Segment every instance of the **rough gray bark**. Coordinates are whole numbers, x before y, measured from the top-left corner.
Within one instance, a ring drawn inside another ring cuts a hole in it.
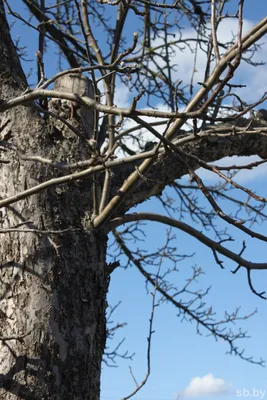
[[[31,233],[13,232],[1,234],[0,249],[1,253],[0,288],[0,398],[5,400],[18,399],[99,399],[100,369],[105,343],[105,301],[107,289],[107,279],[104,272],[107,236],[100,232],[88,233],[88,229],[92,206],[90,185],[91,181],[80,183],[76,182],[56,188],[52,188],[44,193],[24,200],[1,210],[1,229],[20,227],[37,230]],[[29,163],[19,158],[16,149],[37,152],[61,159],[81,160],[89,155],[84,141],[74,135],[68,135],[67,128],[59,138],[54,126],[56,122],[50,118],[44,121],[32,107],[17,107],[17,108],[2,114],[1,126],[7,125],[1,132],[1,159],[9,162],[1,164],[1,196],[6,197],[42,181],[57,173],[37,164]],[[3,6],[0,2],[0,42],[2,58],[0,68],[0,99],[8,99],[22,92],[26,87],[26,82],[8,32],[8,27],[4,18]],[[56,235],[51,231],[62,231]]]

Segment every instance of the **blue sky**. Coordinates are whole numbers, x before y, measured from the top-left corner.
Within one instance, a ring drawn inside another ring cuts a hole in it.
[[[267,369],[243,361],[236,357],[224,354],[228,351],[227,345],[210,337],[196,335],[196,326],[192,323],[182,322],[176,315],[177,311],[170,305],[165,303],[156,309],[151,359],[152,364],[151,375],[146,385],[134,398],[138,400],[178,400],[180,394],[199,394],[195,398],[204,399],[212,398],[219,399],[227,398],[231,400],[248,397],[267,398]],[[240,326],[249,332],[251,338],[239,342],[240,348],[245,348],[246,355],[267,360],[266,333],[267,310],[265,301],[260,299],[250,292],[243,269],[234,276],[230,271],[236,267],[231,262],[225,261],[225,270],[221,270],[215,262],[211,251],[183,232],[173,231],[176,235],[175,244],[181,253],[195,253],[195,257],[182,261],[179,265],[179,273],[173,275],[173,281],[180,287],[190,275],[192,266],[201,266],[205,275],[199,278],[199,288],[204,289],[212,284],[212,289],[206,300],[218,313],[222,318],[225,310],[232,311],[241,306],[241,314],[247,314],[258,308],[258,313],[249,320],[241,322]],[[144,280],[134,267],[126,269],[117,269],[112,275],[108,301],[112,306],[122,301],[113,318],[115,322],[127,322],[127,326],[118,332],[114,340],[108,343],[111,349],[125,337],[121,352],[135,353],[133,360],[117,360],[117,368],[108,368],[103,365],[101,400],[119,399],[131,392],[135,386],[129,371],[129,364],[137,380],[141,383],[146,371],[146,354],[147,338],[151,308],[151,296],[147,295]],[[243,92],[249,101],[256,100],[266,89],[267,75],[265,66],[254,69],[244,65],[237,79],[248,83],[247,88]],[[246,240],[247,247],[245,258],[255,261],[266,261],[266,244],[245,236],[233,228],[228,228],[236,240],[230,247],[237,252],[241,250],[242,240]],[[262,195],[267,196],[266,175],[266,168],[262,167],[256,171],[249,171],[239,177],[242,183]],[[244,14],[246,21],[244,25],[247,29],[267,15],[267,3],[263,0],[252,1],[246,0]],[[149,250],[154,251],[163,244],[167,228],[154,223],[147,224],[145,242],[138,244]],[[21,35],[21,44],[27,44],[29,58],[34,59],[37,48],[37,39],[22,25],[17,22],[13,28],[13,36]],[[253,273],[253,279],[256,290],[267,291],[267,271]],[[152,199],[133,210],[162,212],[158,200]],[[51,76],[57,69],[57,56],[46,55],[46,75]],[[180,72],[186,81],[187,66],[190,61],[189,55],[184,54],[180,64]],[[119,88],[118,99],[125,104],[130,101],[130,94],[123,88]],[[19,12],[23,13],[24,8],[18,0],[13,0],[9,2]],[[230,22],[224,26],[222,34],[226,37],[233,28]],[[255,226],[255,230],[266,233],[267,224]],[[263,45],[263,50],[259,57],[266,61],[267,48]],[[238,1],[230,0],[229,5],[234,11]],[[224,210],[229,213],[233,210],[226,202]],[[203,174],[205,181],[209,183],[213,177]],[[202,63],[200,58],[199,65],[199,74],[204,73],[201,69]],[[128,26],[129,31],[136,29],[130,22]],[[34,83],[34,74],[31,78]]]
[[[211,375],[209,388],[227,390],[227,399],[236,399],[235,390],[266,389],[266,369],[245,362],[236,357],[224,354],[229,349],[223,342],[216,342],[210,337],[196,335],[195,325],[181,321],[176,316],[176,310],[169,305],[165,304],[156,309],[156,314],[152,347],[152,370],[151,377],[145,387],[135,398],[149,400],[176,399],[178,392],[184,391],[189,385],[191,380],[197,377],[202,378],[205,385],[205,377]],[[233,311],[237,306],[241,306],[241,313],[246,314],[258,308],[258,312],[252,319],[240,324],[253,337],[239,342],[240,347],[246,349],[247,356],[253,355],[257,360],[261,357],[266,359],[267,353],[265,344],[266,309],[266,303],[253,295],[249,290],[244,270],[235,275],[230,272],[234,269],[233,263],[225,262],[225,270],[221,270],[214,260],[210,250],[186,235],[178,231],[176,245],[181,252],[196,253],[195,258],[180,262],[179,268],[180,272],[172,279],[180,286],[184,282],[183,278],[190,275],[192,265],[202,266],[205,275],[199,279],[199,288],[205,288],[212,284],[210,295],[206,299],[207,303],[213,306],[219,317],[223,317],[224,310]],[[137,379],[142,380],[146,366],[145,348],[151,304],[151,298],[147,295],[139,273],[132,268],[126,271],[117,269],[112,277],[109,298],[110,304],[115,304],[120,300],[124,301],[117,311],[118,322],[127,322],[128,326],[119,333],[117,339],[127,338],[121,349],[137,352],[133,362],[121,361],[117,369],[104,368],[102,391],[102,399],[117,399],[123,397],[134,385],[127,366],[131,365]],[[155,250],[162,242],[166,230],[157,224],[150,224],[146,240],[146,246]],[[253,260],[264,260],[267,246],[252,239],[245,239],[249,249],[246,253],[246,258]],[[265,290],[267,272],[253,273],[255,286],[259,290]],[[159,212],[159,207],[154,199],[139,207],[143,210]],[[235,231],[236,241],[232,247],[236,252],[241,246],[243,236]],[[259,178],[255,180],[251,188],[264,188],[264,179]],[[260,227],[260,232],[266,230],[266,225]],[[223,386],[219,384],[216,380],[223,379]],[[223,398],[214,394],[212,398]],[[204,399],[209,397],[205,395],[199,398]]]

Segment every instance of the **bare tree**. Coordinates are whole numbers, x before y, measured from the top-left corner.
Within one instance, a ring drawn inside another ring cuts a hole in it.
[[[227,343],[231,352],[251,362],[262,363],[245,355],[235,342],[247,336],[243,331],[232,332],[226,325],[243,318],[238,311],[226,313],[224,320],[217,320],[212,308],[204,306],[203,297],[209,292],[190,289],[202,271],[194,267],[192,277],[179,289],[174,286],[169,275],[186,255],[178,254],[170,231],[164,245],[153,254],[132,247],[128,239],[135,239],[142,228],[141,221],[155,221],[185,232],[202,243],[213,253],[215,262],[224,268],[220,255],[236,264],[235,274],[241,267],[247,270],[249,289],[262,298],[266,297],[252,285],[251,270],[267,270],[267,264],[246,260],[245,243],[239,253],[227,248],[228,235],[216,227],[216,218],[261,241],[267,242],[266,236],[254,230],[251,223],[266,220],[265,208],[266,198],[241,185],[231,172],[238,169],[253,169],[266,162],[267,149],[265,109],[256,114],[252,111],[266,100],[266,92],[251,105],[242,95],[242,87],[234,78],[242,62],[256,67],[260,64],[252,58],[267,30],[267,17],[243,34],[243,10],[245,1],[240,0],[235,14],[229,14],[226,0],[211,1],[181,0],[158,2],[143,0],[71,0],[54,2],[26,0],[21,1],[29,9],[29,18],[25,18],[6,1],[0,0],[0,38],[1,226],[0,385],[0,397],[4,399],[99,399],[100,374],[106,341],[122,323],[111,327],[106,322],[106,298],[110,275],[119,264],[121,254],[143,274],[153,300],[148,338],[148,370],[144,380],[128,398],[146,382],[150,372],[150,351],[154,309],[157,304],[166,300],[176,307],[181,318],[195,322],[198,332],[203,330]],[[21,59],[25,59],[25,48],[18,42],[12,42],[3,4],[9,13],[37,33],[39,43],[36,53],[38,83],[30,87],[21,66]],[[163,215],[148,212],[136,213],[128,210],[155,195],[167,212]],[[242,156],[258,155],[260,159],[241,166],[221,166],[214,164],[217,160],[233,155]],[[179,61],[188,49],[193,54],[189,86],[179,79]],[[237,35],[224,43],[218,34],[219,26],[226,21],[236,21]],[[53,55],[49,49],[52,43],[57,47],[60,72],[53,76],[46,76],[46,64]],[[201,167],[220,177],[223,183],[212,187],[205,184],[196,171]],[[119,85],[132,95],[131,106],[116,107],[116,89]],[[206,62],[200,83],[195,78],[199,53],[205,54]],[[113,234],[115,260],[107,262],[107,238]],[[221,206],[224,199],[236,206],[236,214],[229,215]],[[117,355],[128,357],[117,349],[107,352],[104,360],[108,363]],[[197,200],[202,197],[208,201],[211,209],[203,208]],[[188,173],[191,181],[186,185],[177,180]],[[171,186],[177,196],[171,200],[165,189]],[[184,223],[183,217],[186,213],[193,219],[191,224]],[[190,27],[191,37],[184,35],[184,27]],[[156,109],[156,103],[164,104],[164,109]],[[210,228],[214,234],[206,233],[203,228]]]

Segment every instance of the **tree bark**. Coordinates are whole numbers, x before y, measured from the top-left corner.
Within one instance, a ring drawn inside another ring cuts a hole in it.
[[[64,400],[85,399],[99,400],[101,363],[105,345],[105,312],[108,283],[105,272],[105,261],[107,237],[101,232],[88,232],[92,210],[91,180],[80,183],[76,182],[53,188],[12,205],[1,209],[1,228],[6,233],[1,232],[0,251],[1,264],[0,275],[0,399],[60,399]],[[30,150],[34,153],[60,159],[79,161],[89,156],[84,140],[64,130],[58,138],[53,118],[44,120],[31,104],[27,107],[18,107],[1,114],[1,163],[1,197],[7,197],[59,174],[56,170],[21,160],[17,153]],[[26,81],[9,34],[2,3],[0,1],[0,45],[1,49],[0,76],[0,99],[9,99],[26,89]],[[27,229],[31,232],[9,231],[15,227],[22,230]]]

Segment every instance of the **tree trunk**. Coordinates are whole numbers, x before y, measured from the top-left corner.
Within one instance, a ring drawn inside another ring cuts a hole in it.
[[[45,192],[25,199],[1,210],[1,226],[6,232],[1,235],[0,250],[1,263],[0,346],[1,383],[0,398],[6,400],[18,398],[27,399],[99,399],[100,369],[105,343],[105,301],[107,289],[107,279],[105,275],[106,235],[90,231],[90,221],[92,205],[90,181],[80,183],[76,182],[49,189]],[[62,139],[61,145],[48,143],[45,147],[45,137],[52,136],[53,132],[49,132],[49,123],[41,119],[30,109],[17,108],[7,129],[3,129],[6,164],[2,164],[1,173],[1,196],[6,197],[22,191],[55,175],[57,171],[50,171],[51,167],[41,167],[30,162],[20,160],[15,149],[33,148],[40,154],[44,149],[47,156],[52,157],[57,150],[59,158],[70,157],[69,151],[77,145],[77,155],[80,155],[78,139]],[[16,227],[20,232],[8,231]],[[25,228],[34,232],[24,232]]]
[[[92,179],[87,181],[65,184],[27,198],[0,210],[1,233],[0,250],[1,263],[0,276],[0,398],[6,400],[16,399],[57,400],[99,399],[101,362],[105,345],[105,312],[108,283],[105,272],[105,261],[107,237],[101,232],[89,230],[92,211]],[[1,197],[6,198],[64,172],[42,164],[23,159],[23,152],[48,157],[56,161],[68,160],[76,162],[88,158],[88,148],[85,140],[75,135],[66,128],[59,131],[56,120],[50,117],[45,119],[37,113],[33,105],[18,107],[1,114],[0,170],[1,176],[0,183]],[[9,99],[21,93],[26,87],[26,82],[13,46],[3,11],[3,5],[0,0],[0,48],[1,52],[0,71],[0,99]],[[79,123],[71,118],[69,122],[79,128]]]
[[[100,370],[105,342],[105,298],[107,286],[104,276],[105,250],[105,238],[95,234],[73,231],[54,238],[38,234],[22,233],[12,233],[4,237],[1,242],[1,256],[2,260],[1,277],[1,311],[0,319],[2,335],[0,360],[2,389],[0,391],[0,399],[99,399]],[[13,211],[9,213],[10,221],[17,220]],[[15,214],[21,217],[22,213],[17,209]],[[37,214],[42,212],[38,206],[35,210]],[[34,205],[32,201],[31,206],[32,212]],[[46,211],[51,212],[51,207]],[[64,216],[68,217],[68,211]]]

